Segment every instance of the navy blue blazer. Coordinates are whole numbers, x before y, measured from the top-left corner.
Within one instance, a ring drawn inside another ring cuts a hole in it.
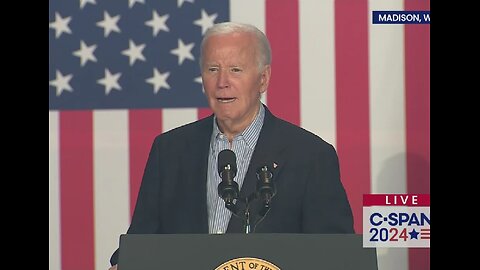
[[[265,107],[265,119],[240,192],[242,198],[256,191],[256,170],[267,164],[272,170],[277,192],[271,203],[271,208],[265,217],[255,228],[255,233],[354,233],[352,211],[345,191],[340,179],[338,156],[333,146],[311,132],[276,117]],[[156,137],[150,151],[131,224],[127,233],[136,234],[152,234],[163,233],[167,234],[208,233],[207,194],[207,169],[210,140],[213,128],[213,115],[164,133]],[[244,231],[244,223],[242,219],[232,216],[226,233],[240,233]],[[252,213],[260,206],[260,201],[255,201],[252,205]],[[112,265],[117,263],[117,250],[112,256],[111,261]],[[274,170],[273,162],[277,165]]]

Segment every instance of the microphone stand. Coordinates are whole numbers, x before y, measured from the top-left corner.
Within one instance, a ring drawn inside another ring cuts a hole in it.
[[[251,225],[251,218],[250,207],[250,203],[256,199],[256,194],[254,193],[252,193],[241,202],[245,203],[244,220],[244,230],[246,234],[248,234],[252,232]]]
[[[238,184],[233,180],[234,174],[232,176],[229,164],[225,168],[229,176],[230,181],[222,181],[218,187],[220,197],[224,199],[226,208],[230,210],[234,216],[243,219],[244,225],[244,231],[246,235],[252,232],[251,220],[250,203],[257,199],[261,199],[263,202],[263,207],[257,214],[261,217],[255,223],[255,227],[265,216],[270,209],[270,203],[272,198],[276,192],[274,184],[272,180],[272,174],[266,165],[262,167],[257,171],[257,177],[260,181],[260,177],[265,180],[257,182],[257,190],[248,196],[244,197],[239,197]],[[245,209],[242,216],[238,211],[237,204],[240,202],[245,204]],[[233,203],[236,198],[237,202]]]
[[[245,219],[245,225],[244,223],[245,233],[248,234],[251,232],[250,217],[249,200],[247,196],[245,203],[246,203],[246,207],[244,215]]]

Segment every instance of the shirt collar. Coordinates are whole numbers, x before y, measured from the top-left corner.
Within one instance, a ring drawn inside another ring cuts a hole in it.
[[[243,138],[250,149],[254,149],[260,133],[264,121],[265,111],[263,104],[261,102],[259,111],[255,118],[249,126],[243,131],[239,134],[234,137],[234,141]],[[216,121],[216,116],[214,116],[213,127],[212,140],[218,139],[223,134],[220,130]]]

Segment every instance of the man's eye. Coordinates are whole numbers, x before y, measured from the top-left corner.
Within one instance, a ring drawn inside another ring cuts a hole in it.
[[[241,72],[241,69],[239,68],[232,68],[231,71],[236,73],[237,72]]]
[[[214,67],[211,67],[207,70],[210,72],[214,72],[218,71],[218,68]]]

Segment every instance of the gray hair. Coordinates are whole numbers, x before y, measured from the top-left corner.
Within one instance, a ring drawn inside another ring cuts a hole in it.
[[[231,22],[225,22],[216,24],[209,28],[205,34],[201,43],[200,51],[200,55],[199,59],[200,69],[202,69],[203,53],[205,43],[207,39],[211,36],[221,34],[227,34],[237,32],[244,32],[253,34],[257,41],[257,45],[259,53],[258,55],[257,53],[259,70],[264,66],[271,64],[271,49],[270,44],[265,34],[256,27],[250,24]]]

